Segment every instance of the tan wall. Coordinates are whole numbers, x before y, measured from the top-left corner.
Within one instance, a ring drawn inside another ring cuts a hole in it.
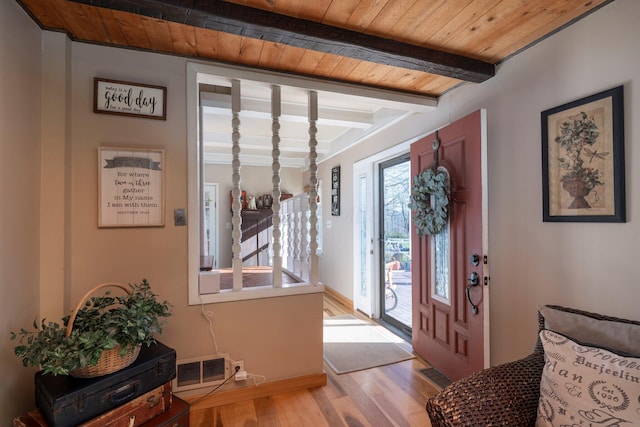
[[[247,371],[272,381],[322,372],[322,294],[291,296],[208,305],[204,309],[211,313],[217,345],[216,349],[201,307],[187,305],[187,227],[173,226],[173,209],[187,207],[186,59],[70,42],[64,35],[40,31],[14,2],[2,2],[0,18],[3,45],[13,49],[2,53],[2,122],[0,129],[2,136],[2,199],[11,203],[12,209],[2,209],[2,302],[3,330],[29,326],[38,314],[40,296],[43,300],[43,315],[59,319],[70,310],[87,290],[102,282],[112,281],[129,283],[148,278],[156,294],[174,304],[173,316],[160,339],[175,348],[180,359],[222,352],[237,360],[244,360]],[[165,227],[97,228],[98,181],[97,152],[100,146],[160,147],[165,150]],[[167,86],[167,121],[92,113],[93,77],[100,77]],[[33,406],[32,370],[16,369],[20,362],[12,353],[14,347],[6,345],[0,356],[3,366],[13,366],[12,375],[3,376],[0,408],[12,408],[10,415],[3,409],[2,419]],[[43,167],[39,168],[40,130],[42,134]],[[40,77],[40,61],[53,68]],[[39,244],[46,248],[39,272]],[[45,194],[39,195],[41,170]],[[4,40],[20,39],[15,48]],[[43,117],[39,127],[41,96]],[[40,200],[47,202],[39,212]]]
[[[353,163],[401,142],[431,131],[481,108],[486,108],[488,117],[489,251],[491,271],[491,364],[512,360],[529,352],[535,341],[537,305],[552,303],[639,319],[637,274],[635,257],[640,240],[640,224],[636,217],[640,209],[638,194],[640,155],[637,144],[640,127],[635,106],[640,102],[640,56],[636,55],[640,29],[634,19],[640,15],[640,3],[633,0],[618,0],[509,60],[497,68],[497,76],[482,84],[466,84],[442,96],[436,112],[426,115],[417,115],[402,124],[379,134],[359,146],[321,164],[319,176],[328,183],[331,166],[341,165],[342,216],[331,218],[328,206],[324,206],[324,218],[332,220],[332,229],[324,229],[324,251],[320,261],[321,281],[353,299],[353,250],[344,240],[352,235],[353,216],[348,206],[353,198],[351,168]],[[542,189],[540,112],[619,85],[624,85],[625,105],[627,224],[579,223],[542,223]],[[325,187],[323,197],[329,194]]]
[[[73,43],[72,48],[73,83],[72,160],[72,232],[71,301],[76,301],[86,289],[100,282],[111,281],[131,282],[147,278],[156,292],[174,304],[174,314],[161,339],[177,349],[179,359],[215,353],[208,326],[199,306],[187,307],[187,227],[173,226],[173,208],[187,208],[186,93],[186,61],[181,58]],[[322,372],[322,294],[315,294],[211,305],[205,308],[213,314],[218,351],[230,354],[233,359],[244,360],[246,369],[251,373],[262,375],[269,381]],[[165,181],[166,225],[160,228],[143,228],[100,229],[96,226],[97,148],[103,145],[162,147],[165,151]],[[162,121],[92,113],[92,84],[94,76],[167,86],[167,121]]]
[[[33,375],[36,370],[23,368],[19,359],[13,353],[14,342],[9,342],[9,332],[31,325],[38,315],[39,305],[39,275],[40,141],[40,30],[14,1],[1,1],[0,6],[0,89],[0,200],[2,206],[0,213],[0,350],[0,425],[11,425],[11,419],[33,405]]]

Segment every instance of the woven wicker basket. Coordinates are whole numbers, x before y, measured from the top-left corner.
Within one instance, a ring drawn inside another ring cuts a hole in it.
[[[70,376],[78,378],[92,378],[101,376],[116,372],[132,364],[137,359],[142,345],[132,346],[126,354],[120,356],[120,352],[122,347],[119,345],[109,350],[103,350],[101,356],[96,365],[92,365],[82,368],[76,369],[70,372]],[[89,296],[98,290],[107,287],[116,287],[121,289],[130,295],[130,290],[121,284],[115,283],[105,283],[95,287],[85,294],[75,307],[70,316],[66,331],[66,336],[70,335],[73,328],[73,324],[77,314]]]

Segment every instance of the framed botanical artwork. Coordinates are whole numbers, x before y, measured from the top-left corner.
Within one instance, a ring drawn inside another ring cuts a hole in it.
[[[164,149],[151,148],[100,147],[98,151],[98,227],[127,227],[164,226]]]
[[[332,167],[331,174],[331,214],[334,216],[340,216],[340,166]]]
[[[625,190],[623,88],[620,86],[541,112],[542,135],[543,221],[548,222],[626,222]]]

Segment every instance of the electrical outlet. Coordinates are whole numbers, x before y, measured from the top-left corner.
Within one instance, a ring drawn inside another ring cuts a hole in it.
[[[231,366],[230,366],[232,375],[233,374],[235,374],[238,372],[243,371],[245,370],[244,365],[244,361],[231,361]]]
[[[234,377],[235,381],[242,381],[247,379],[247,374],[244,367],[244,361],[232,361],[231,364],[231,372]]]

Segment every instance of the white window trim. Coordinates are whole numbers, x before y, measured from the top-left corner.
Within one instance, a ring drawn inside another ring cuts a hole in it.
[[[189,301],[190,305],[276,296],[301,294],[324,291],[324,285],[304,283],[288,285],[281,288],[246,288],[239,291],[222,291],[218,294],[200,294],[198,284],[200,236],[199,228],[200,206],[199,186],[201,178],[199,174],[199,163],[201,155],[198,150],[198,86],[200,77],[203,83],[230,86],[232,78],[259,81],[278,85],[299,87],[315,91],[329,91],[376,99],[381,106],[397,106],[397,104],[411,104],[413,112],[432,111],[437,105],[437,100],[409,94],[402,94],[391,91],[361,87],[357,85],[335,83],[266,71],[256,72],[243,67],[215,65],[193,62],[188,62],[186,66],[187,96],[187,151],[188,173],[188,275]]]
[[[204,294],[199,293],[200,222],[200,197],[201,171],[199,166],[202,154],[199,149],[198,106],[198,88],[201,77],[211,84],[231,85],[232,78],[219,77],[225,75],[239,77],[238,70],[195,63],[187,63],[187,152],[188,178],[187,182],[188,210],[187,216],[188,222],[188,305],[194,305],[276,297],[317,293],[324,293],[324,285],[307,283],[284,284],[280,289],[269,286],[246,288],[239,290],[222,290],[218,293]],[[264,80],[264,76],[248,71],[241,71],[242,77],[257,80]]]
[[[269,286],[260,287],[244,288],[240,291],[236,291],[232,289],[222,290],[216,294],[198,294],[194,297],[198,300],[194,303],[191,302],[191,294],[189,305],[205,303],[217,303],[268,298],[319,293],[324,293],[326,287],[322,284],[300,283],[293,284],[285,284],[280,288],[276,288]]]

